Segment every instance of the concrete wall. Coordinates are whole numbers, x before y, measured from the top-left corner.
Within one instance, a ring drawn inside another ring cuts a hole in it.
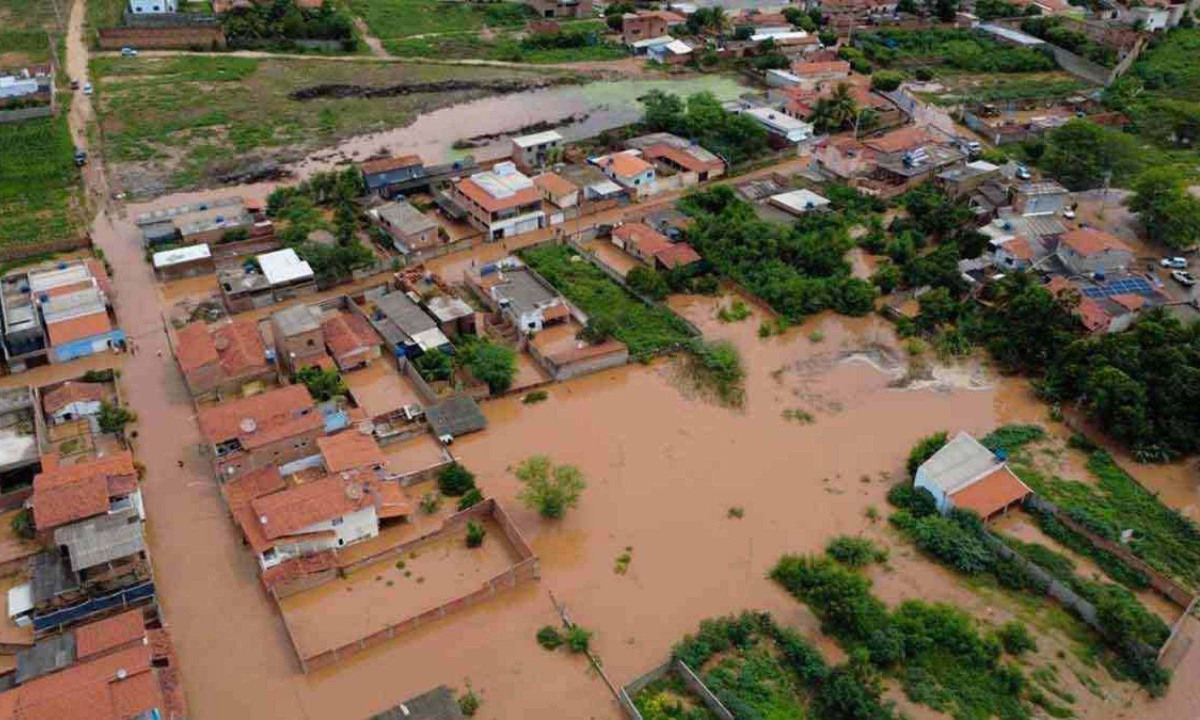
[[[618,700],[626,714],[633,720],[643,720],[642,716],[633,703],[632,698],[649,685],[660,680],[672,672],[678,675],[688,687],[716,717],[722,720],[735,720],[735,717],[687,664],[678,659],[673,659],[643,675],[621,688]]]
[[[55,114],[55,108],[53,104],[48,104],[40,106],[0,111],[0,123],[5,123],[18,122],[30,119],[49,116]]]
[[[225,48],[226,41],[222,30],[217,26],[190,26],[124,28],[109,28],[98,30],[98,43],[100,48],[106,50],[116,50],[127,46],[142,49],[186,49],[197,48],[207,50],[213,48]]]

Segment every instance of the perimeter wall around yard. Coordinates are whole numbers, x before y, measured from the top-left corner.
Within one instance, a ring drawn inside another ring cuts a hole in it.
[[[376,563],[396,558],[462,529],[472,519],[488,517],[502,530],[519,560],[502,572],[483,582],[478,589],[452,599],[438,606],[401,620],[365,637],[322,652],[306,655],[297,643],[285,614],[283,620],[304,673],[329,666],[388,641],[406,632],[488,599],[502,591],[539,578],[540,574],[539,560],[509,516],[494,499],[489,498],[477,505],[448,517],[440,528],[412,540],[345,564],[339,563],[337,574],[322,573],[317,578],[301,577],[291,582],[271,587],[271,593],[278,599],[317,587],[339,576],[344,576]]]
[[[631,720],[643,720],[643,717],[631,700],[649,685],[662,679],[673,672],[679,676],[688,687],[716,717],[722,720],[735,720],[735,716],[728,710],[686,663],[678,659],[672,659],[637,678],[620,689],[618,700],[622,708]]]

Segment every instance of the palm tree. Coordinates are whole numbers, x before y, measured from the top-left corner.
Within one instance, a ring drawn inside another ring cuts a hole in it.
[[[852,126],[859,111],[856,101],[851,93],[850,86],[845,83],[839,83],[829,96],[819,99],[815,105],[811,120],[819,131],[826,132],[846,129]]]

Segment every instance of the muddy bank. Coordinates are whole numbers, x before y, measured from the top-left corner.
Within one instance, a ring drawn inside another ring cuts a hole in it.
[[[457,150],[481,147],[485,146],[497,140],[512,136],[518,136],[555,130],[570,125],[584,122],[590,117],[590,113],[574,113],[556,120],[534,122],[507,132],[487,133],[453,142],[453,148]]]
[[[498,94],[513,93],[565,85],[581,84],[587,80],[573,75],[539,79],[451,80],[428,82],[402,83],[379,87],[372,87],[350,84],[321,84],[297,90],[289,94],[290,99],[301,101],[317,99],[370,98],[398,97],[417,94],[480,91]]]

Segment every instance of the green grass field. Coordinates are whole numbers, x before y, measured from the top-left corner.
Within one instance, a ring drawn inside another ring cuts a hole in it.
[[[436,0],[350,0],[350,9],[366,22],[372,34],[384,41],[424,34],[481,30],[485,26],[492,28],[509,27],[522,27],[532,14],[528,7],[520,3],[510,2],[478,3],[440,2]]]
[[[51,58],[50,33],[57,34],[58,25],[53,3],[49,0],[33,2],[29,0],[0,0],[0,68],[28,63],[46,63]],[[59,0],[64,22],[71,6],[63,0]]]
[[[78,234],[83,226],[81,203],[82,195],[78,172],[73,163],[73,148],[64,110],[58,116],[0,125],[0,213],[0,246],[35,245],[41,241],[63,239]]]
[[[322,83],[355,84],[372,87],[454,79],[477,80],[543,78],[544,74],[500,68],[480,68],[356,61],[236,58],[219,56],[139,59],[97,58],[91,64],[107,159],[114,164],[124,189],[137,193],[139,184],[145,185],[146,193],[200,186],[229,171],[264,158],[291,160],[352,135],[402,127],[420,113],[486,95],[486,90],[415,94],[393,97],[292,100],[290,92]]]

